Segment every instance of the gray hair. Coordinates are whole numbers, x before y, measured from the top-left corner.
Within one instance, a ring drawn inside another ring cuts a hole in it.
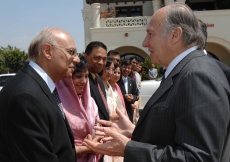
[[[53,33],[53,30],[57,29],[55,28],[47,28],[43,30],[32,40],[28,49],[29,55],[29,60],[32,60],[36,62],[39,62],[39,57],[42,52],[42,47],[45,43],[49,43],[55,45],[57,45],[56,39]]]
[[[197,45],[200,47],[203,47],[204,43],[204,39],[203,35],[199,29],[198,21],[197,20],[191,9],[186,5],[181,3],[175,3],[171,5],[170,6],[166,13],[165,20],[163,23],[163,26],[164,28],[162,33],[165,37],[169,32],[178,27],[181,27],[182,29],[182,35],[184,42],[186,46]]]

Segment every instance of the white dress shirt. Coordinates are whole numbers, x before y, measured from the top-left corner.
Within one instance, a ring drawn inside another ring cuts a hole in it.
[[[125,88],[127,95],[128,93],[128,80],[127,79],[129,78],[122,76],[122,78]]]
[[[55,84],[52,80],[42,68],[33,61],[30,61],[29,64],[42,78],[48,86],[51,92],[52,94],[55,88]]]
[[[196,46],[192,47],[178,55],[169,65],[166,69],[166,71],[164,75],[166,79],[167,77],[178,63],[185,57],[190,53],[198,48],[199,47]]]

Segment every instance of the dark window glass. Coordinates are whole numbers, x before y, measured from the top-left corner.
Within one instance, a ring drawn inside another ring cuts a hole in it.
[[[0,86],[3,86],[9,79],[13,77],[14,76],[1,76],[0,79]]]
[[[194,11],[198,11],[211,10],[215,10],[215,2],[201,2],[197,3],[189,3],[189,7]]]
[[[126,7],[116,7],[116,10],[118,10],[118,15],[117,13],[116,17],[131,17],[142,16],[142,6],[130,6]]]

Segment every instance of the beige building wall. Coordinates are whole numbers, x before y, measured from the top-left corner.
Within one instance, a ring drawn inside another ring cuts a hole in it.
[[[86,4],[84,0],[84,8],[82,11],[84,23],[85,31],[85,46],[92,41],[100,41],[106,44],[108,50],[114,49],[118,49],[123,53],[136,53],[146,57],[149,53],[147,48],[142,47],[142,42],[146,34],[146,29],[147,25],[138,26],[120,27],[106,27],[106,20],[110,19],[100,19],[100,28],[93,28],[92,14],[92,10],[91,5]],[[195,11],[194,13],[197,17],[203,21],[208,24],[208,36],[207,51],[209,51],[216,55],[219,59],[230,66],[230,33],[229,29],[230,23],[230,10],[215,10],[211,11]],[[143,5],[143,14],[148,23],[153,13],[153,6],[151,1],[146,2],[144,3],[139,1],[134,4],[133,2],[124,3],[120,3],[100,4],[100,11],[105,11],[108,7],[125,6],[138,6]],[[128,36],[124,36],[127,32]],[[127,51],[134,51],[132,52],[125,52]],[[129,19],[128,17],[123,19]]]

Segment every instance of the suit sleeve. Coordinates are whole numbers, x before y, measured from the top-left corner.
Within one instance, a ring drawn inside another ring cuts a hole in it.
[[[180,86],[181,87],[174,91],[175,99],[171,106],[174,108],[175,124],[176,128],[175,135],[175,144],[169,144],[165,146],[143,143],[135,141],[129,141],[126,146],[124,156],[124,162],[159,162],[157,161],[166,162],[213,162],[220,161],[221,153],[223,150],[224,144],[227,134],[227,130],[229,123],[229,118],[230,114],[229,109],[229,91],[222,86],[220,82],[213,76],[203,71],[195,71],[187,74],[181,81]]]
[[[8,115],[5,125],[5,139],[11,154],[12,161],[17,162],[27,162],[31,161],[36,162],[58,162],[58,158],[53,152],[52,148],[52,144],[49,137],[49,124],[43,103],[37,99],[38,97],[27,93],[23,93],[14,98],[8,112],[7,117]]]

